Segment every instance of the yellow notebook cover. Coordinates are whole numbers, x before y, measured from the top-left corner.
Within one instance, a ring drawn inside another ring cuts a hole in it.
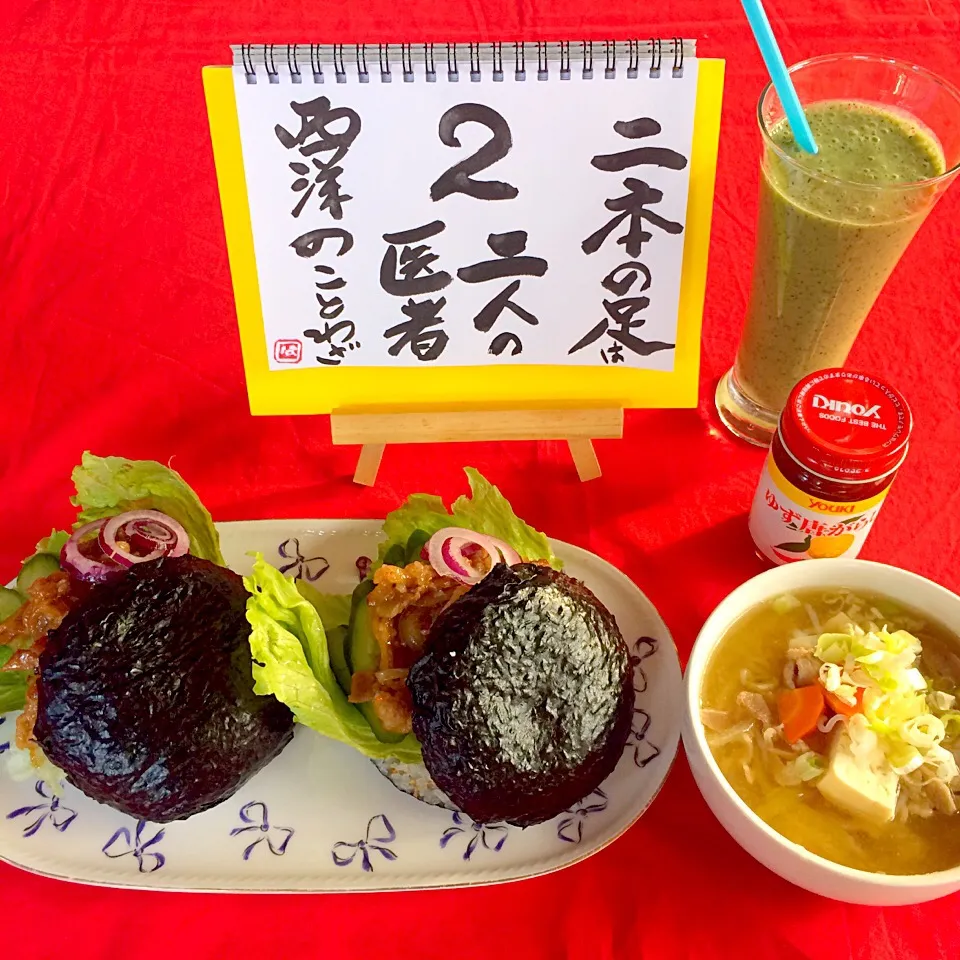
[[[405,407],[475,406],[464,394],[464,372],[473,368],[350,367],[269,370],[232,68],[212,65],[202,71],[230,265],[250,408],[253,415],[322,414],[345,408],[382,406],[394,400]],[[670,372],[606,367],[519,366],[506,368],[484,367],[484,399],[475,407],[599,405],[627,408],[683,408],[697,405],[702,311],[706,281],[724,75],[723,60],[702,59],[699,68],[674,368]]]

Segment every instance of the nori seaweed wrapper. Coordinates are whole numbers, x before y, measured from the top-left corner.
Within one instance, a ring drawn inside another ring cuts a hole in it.
[[[580,581],[538,564],[522,564],[509,568],[502,564],[443,613],[431,630],[427,653],[412,667],[408,680],[414,704],[413,730],[422,744],[424,763],[437,786],[465,813],[478,823],[502,821],[526,827],[553,818],[591,792],[612,772],[622,754],[631,726],[634,695],[628,651],[613,616]]]
[[[205,560],[185,555],[135,565],[117,582],[98,587],[51,632],[39,663],[37,739],[45,754],[80,791],[133,817],[162,822],[187,818],[224,800],[279,753],[293,736],[293,717],[288,708],[273,697],[254,695],[248,625],[245,615],[247,595],[241,576]]]

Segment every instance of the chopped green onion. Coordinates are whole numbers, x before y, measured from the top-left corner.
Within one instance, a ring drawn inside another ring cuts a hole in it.
[[[775,612],[779,615],[785,615],[802,606],[801,602],[793,594],[785,594],[775,598],[772,605]]]

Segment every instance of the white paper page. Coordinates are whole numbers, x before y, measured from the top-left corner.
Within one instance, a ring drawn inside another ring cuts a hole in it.
[[[314,83],[309,72],[295,85],[285,69],[272,84],[261,71],[254,85],[237,66],[234,77],[267,347],[271,369],[327,365],[404,366],[619,363],[644,369],[673,370],[697,79],[697,61],[688,59],[682,77],[648,75],[584,78],[575,59],[570,80],[561,80],[555,65],[548,80],[492,79],[487,68],[478,83],[462,70],[456,84],[442,71],[429,83],[419,63],[412,82],[383,83],[376,71],[365,84],[352,73],[345,83]],[[474,156],[493,136],[489,126],[473,120],[450,126],[461,146],[444,145],[440,137],[441,117],[478,116],[510,130],[495,143],[510,143],[506,155],[482,169],[478,161],[467,184],[508,183],[510,197],[483,200],[458,191],[434,200],[430,189],[451,168]],[[296,239],[330,227],[350,235],[349,250],[333,236],[318,244]],[[389,243],[383,237],[437,224],[423,240]],[[595,162],[623,169],[598,169],[593,158],[639,151],[620,162]],[[325,124],[316,117],[344,108],[355,112]],[[338,175],[328,175],[337,147],[335,135],[342,135]],[[327,98],[299,115],[290,105],[307,103]],[[637,215],[615,206],[624,197]],[[593,236],[595,250],[585,253],[582,244]],[[597,233],[619,216],[605,239]],[[649,234],[627,246],[629,234]],[[493,260],[491,267],[463,270]]]

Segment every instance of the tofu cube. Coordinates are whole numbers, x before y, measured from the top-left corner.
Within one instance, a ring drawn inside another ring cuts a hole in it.
[[[877,823],[885,823],[893,820],[896,809],[899,785],[899,778],[893,770],[879,745],[873,752],[866,763],[858,763],[851,748],[851,739],[845,727],[841,725],[834,733],[827,772],[817,782],[817,786],[823,796],[837,807]]]

